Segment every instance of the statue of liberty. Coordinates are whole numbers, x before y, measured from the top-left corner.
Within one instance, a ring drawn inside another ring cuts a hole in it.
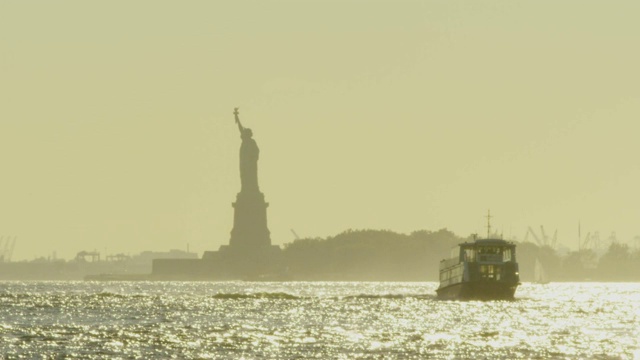
[[[257,164],[259,157],[259,149],[256,142],[253,138],[251,129],[243,127],[240,121],[238,108],[235,108],[234,114],[235,116],[235,121],[239,129],[242,141],[240,149],[240,166],[241,188],[241,192],[259,192],[257,172]]]

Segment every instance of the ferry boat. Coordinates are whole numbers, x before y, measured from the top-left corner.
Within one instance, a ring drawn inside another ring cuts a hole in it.
[[[519,269],[516,260],[516,244],[500,239],[488,238],[486,239],[476,239],[472,242],[466,242],[453,249],[451,258],[440,261],[440,286],[436,291],[439,299],[449,299],[508,300],[513,299],[516,289],[519,284]]]

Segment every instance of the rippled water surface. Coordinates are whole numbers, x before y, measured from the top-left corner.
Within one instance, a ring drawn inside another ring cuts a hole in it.
[[[414,358],[640,358],[640,284],[610,283],[562,283],[542,285],[524,284],[517,291],[515,301],[478,302],[440,301],[435,299],[436,283],[333,283],[179,282],[95,282],[0,282],[0,354],[5,358],[249,358],[320,358],[324,359],[383,358],[409,359]]]

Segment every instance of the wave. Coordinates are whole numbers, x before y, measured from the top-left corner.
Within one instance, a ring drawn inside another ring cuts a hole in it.
[[[258,293],[249,293],[251,294],[243,293],[219,293],[213,296],[214,299],[269,299],[292,300],[297,300],[305,298],[302,297],[282,292],[275,292],[271,293],[267,292],[260,292]]]
[[[400,299],[408,299],[429,300],[434,299],[436,295],[426,294],[358,294],[360,295],[346,296],[340,298],[347,300],[352,299],[393,299],[391,300]]]
[[[231,300],[238,299],[266,299],[289,300],[298,300],[315,298],[313,296],[305,297],[282,292],[261,292],[257,293],[219,293],[213,296],[214,299],[227,299]],[[358,294],[360,295],[341,296],[329,297],[329,299],[338,300],[357,300],[362,299],[366,300],[385,299],[393,300],[400,299],[407,299],[430,300],[435,298],[435,295],[407,294]]]
[[[152,294],[144,294],[136,293],[130,294],[124,293],[120,293],[108,291],[102,291],[97,293],[89,294],[85,294],[92,297],[101,298],[111,298],[126,299],[124,298],[138,299],[145,298],[151,296],[156,296]],[[82,295],[84,294],[80,294],[78,295]]]

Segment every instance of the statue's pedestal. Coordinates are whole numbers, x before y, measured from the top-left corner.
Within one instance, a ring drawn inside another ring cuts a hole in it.
[[[265,202],[264,195],[257,189],[253,191],[242,191],[237,194],[236,202],[233,203],[234,211],[234,222],[229,245],[222,245],[218,251],[204,252],[203,261],[211,267],[209,271],[217,278],[228,279],[261,279],[266,276],[278,275],[282,273],[282,253],[280,247],[271,245],[270,232],[267,226],[267,216],[266,211],[269,204]]]
[[[269,204],[265,201],[263,192],[256,191],[242,191],[237,194],[236,202],[233,203],[234,211],[234,223],[229,244],[229,247],[237,251],[246,252],[251,252],[251,250],[271,246],[270,232],[267,226],[267,208]]]

